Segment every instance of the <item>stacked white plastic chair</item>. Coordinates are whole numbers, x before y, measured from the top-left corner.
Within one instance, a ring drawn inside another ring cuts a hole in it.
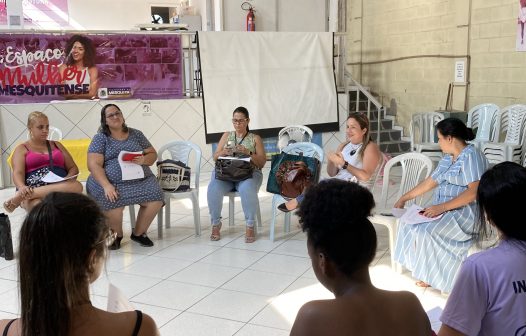
[[[432,170],[433,165],[431,159],[422,153],[406,153],[397,156],[391,159],[385,164],[381,196],[380,201],[377,205],[374,215],[369,218],[372,223],[386,226],[389,233],[389,246],[391,257],[391,263],[393,271],[397,269],[394,259],[394,251],[397,229],[399,220],[391,215],[392,205],[404,194],[430,175]],[[401,165],[401,178],[400,185],[391,185],[390,180],[391,169],[396,165]],[[406,206],[421,202],[422,197],[406,202]],[[390,188],[395,190],[398,188],[397,192],[390,192]]]
[[[290,154],[298,155],[302,155],[306,157],[314,157],[320,161],[320,169],[323,162],[324,157],[324,153],[322,148],[315,143],[303,142],[297,142],[289,145],[283,148],[283,152]],[[275,238],[275,226],[276,222],[277,206],[281,203],[286,201],[286,199],[280,195],[274,194],[272,201],[272,211],[270,227],[270,233],[269,237],[272,242]],[[285,218],[284,227],[284,232],[290,232],[290,220],[291,212],[283,214]]]
[[[312,142],[313,132],[309,127],[301,125],[292,125],[283,128],[279,131],[278,136],[278,148],[281,152],[285,146],[286,147],[290,142]]]
[[[477,133],[475,138],[472,142],[477,148],[481,149],[483,145],[488,142],[496,142],[499,136],[499,130],[500,108],[494,104],[483,104],[475,106],[468,111],[467,127],[471,128]]]
[[[421,113],[417,113],[413,114],[410,126],[411,146],[411,150],[413,151],[422,153],[434,160],[439,161],[442,156],[442,152],[438,143],[436,140],[436,132],[435,128],[437,123],[444,119],[444,114],[437,112],[425,112]]]
[[[58,141],[62,140],[63,139],[63,135],[62,131],[58,128],[51,126],[49,126],[49,131],[47,139],[49,140]],[[28,131],[27,135],[27,139],[28,137],[28,140],[30,135]]]
[[[504,142],[495,142],[485,143],[482,147],[482,151],[490,163],[495,164],[505,161],[512,161],[521,164],[524,153],[523,149],[526,123],[526,105],[516,104],[503,108],[501,114],[507,117],[507,121],[506,136]]]

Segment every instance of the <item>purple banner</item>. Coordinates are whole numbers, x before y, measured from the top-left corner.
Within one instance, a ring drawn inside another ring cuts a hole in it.
[[[172,34],[95,34],[73,35],[31,34],[0,34],[0,103],[18,103],[47,102],[51,100],[74,99],[103,99],[126,98],[153,99],[182,98],[182,53],[180,36]]]

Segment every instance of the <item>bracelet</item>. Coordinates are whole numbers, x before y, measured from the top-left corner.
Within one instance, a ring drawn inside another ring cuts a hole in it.
[[[346,170],[348,168],[349,164],[346,160],[344,164],[341,168],[342,170]]]

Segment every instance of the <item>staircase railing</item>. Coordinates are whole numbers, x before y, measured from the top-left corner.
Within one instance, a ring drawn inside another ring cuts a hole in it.
[[[381,138],[381,117],[385,115],[386,109],[369,91],[358,82],[354,79],[349,71],[345,70],[346,85],[345,89],[346,95],[349,100],[349,107],[352,99],[350,92],[351,92],[351,87],[355,87],[356,89],[355,112],[359,112],[360,108],[360,98],[361,94],[367,98],[367,117],[371,122],[371,107],[374,106],[377,111],[377,137],[376,142],[378,146],[380,146]]]

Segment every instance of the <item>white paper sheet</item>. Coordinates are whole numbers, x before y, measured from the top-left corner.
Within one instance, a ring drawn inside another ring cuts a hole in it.
[[[136,310],[121,290],[112,284],[110,282],[108,292],[108,296],[107,311],[117,313],[119,312],[130,311]]]
[[[217,158],[220,159],[224,159],[239,160],[243,161],[250,162],[251,158],[250,157],[244,158],[235,157],[231,156],[221,156]]]
[[[425,208],[422,207],[414,204],[407,208],[406,212],[402,215],[400,219],[404,224],[408,224],[412,225],[417,224],[428,222],[441,218],[443,214],[440,215],[435,217],[427,217],[418,213]]]
[[[60,182],[77,177],[78,175],[78,174],[70,176],[64,178],[57,175],[50,171],[42,179],[43,182],[50,183],[56,183]]]
[[[144,171],[142,166],[129,161],[123,161],[122,158],[124,154],[137,154],[142,155],[142,152],[135,152],[121,151],[118,156],[118,160],[122,173],[122,180],[132,180],[137,179],[144,178]]]
[[[426,312],[430,321],[431,325],[431,327],[435,332],[437,334],[442,324],[441,320],[440,322],[440,317],[443,311],[442,307],[437,306],[427,311]]]
[[[406,213],[407,209],[403,208],[393,208],[392,211],[393,216],[400,218]]]

